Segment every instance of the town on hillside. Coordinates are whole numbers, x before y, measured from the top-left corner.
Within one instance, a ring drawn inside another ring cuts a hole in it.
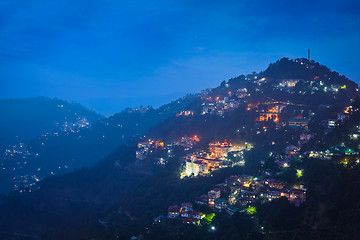
[[[295,133],[292,138],[282,149],[276,148],[277,143],[275,139],[268,141],[274,151],[269,152],[268,158],[262,159],[257,175],[230,175],[207,192],[199,192],[198,197],[190,202],[174,202],[174,205],[168,206],[167,213],[163,213],[153,219],[154,224],[166,221],[166,217],[170,219],[181,219],[182,223],[199,225],[210,222],[208,217],[223,212],[231,216],[237,212],[253,215],[257,204],[282,198],[286,199],[292,204],[297,207],[306,202],[307,188],[303,181],[304,170],[302,165],[303,159],[318,159],[329,161],[340,156],[344,158],[341,163],[346,165],[346,156],[357,157],[359,162],[359,145],[355,150],[345,143],[321,150],[317,149],[310,149],[306,144],[318,136],[331,133],[335,128],[348,120],[353,113],[359,110],[351,105],[320,104],[312,106],[292,97],[286,98],[267,96],[271,85],[271,92],[278,92],[282,94],[312,96],[319,94],[324,94],[329,98],[336,100],[347,88],[346,84],[328,84],[329,80],[317,75],[312,76],[310,80],[298,79],[282,79],[273,84],[274,80],[258,74],[244,77],[251,87],[240,87],[235,89],[230,86],[231,80],[217,89],[206,89],[198,95],[199,101],[198,106],[181,111],[176,114],[176,118],[190,119],[211,116],[226,120],[231,114],[242,108],[252,116],[253,125],[249,131],[256,135],[263,135],[268,131],[278,132],[282,131]],[[225,168],[242,167],[247,164],[245,154],[257,147],[257,143],[248,141],[247,138],[238,134],[238,138],[224,139],[213,139],[209,142],[203,143],[201,135],[181,136],[166,143],[160,138],[150,138],[145,141],[139,141],[135,155],[138,162],[150,160],[156,165],[163,166],[176,157],[181,159],[179,178],[185,181],[190,178],[204,178],[211,177],[214,172]],[[304,59],[291,60],[295,64],[299,64],[307,69],[313,69],[316,65]],[[360,125],[348,137],[354,141],[360,137]],[[289,183],[282,176],[284,172],[293,172],[294,176]],[[181,148],[180,156],[175,154],[175,148]],[[237,129],[238,133],[242,133],[242,129]],[[299,88],[299,83],[306,87]],[[254,97],[258,93],[262,97]]]

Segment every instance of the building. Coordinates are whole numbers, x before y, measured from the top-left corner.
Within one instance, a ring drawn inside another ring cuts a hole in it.
[[[205,214],[202,213],[198,211],[194,211],[190,210],[190,211],[183,212],[181,213],[181,217],[190,218],[198,219],[200,220],[205,217]]]
[[[177,205],[172,206],[168,207],[168,218],[176,218],[180,216],[181,211],[181,207]]]
[[[328,119],[327,122],[327,127],[328,129],[332,129],[336,127],[336,119]]]
[[[239,179],[240,181],[240,176],[236,175],[233,175],[229,177],[230,178],[225,179],[225,182],[227,186],[233,186],[238,184],[240,183]]]
[[[290,190],[289,201],[297,206],[298,206],[302,203],[306,201],[306,191],[301,189],[292,189]]]
[[[261,112],[259,117],[259,121],[272,121],[276,123],[280,121],[279,120],[278,113],[272,112]]]
[[[247,188],[249,188],[251,183],[253,179],[253,177],[249,175],[241,175],[240,177],[240,181],[243,186]]]
[[[276,191],[268,191],[266,195],[264,196],[267,197],[269,201],[271,201],[275,199],[277,199],[281,197],[282,192],[278,191],[274,190]]]
[[[138,149],[136,152],[136,159],[141,160],[145,160],[149,153],[158,148],[164,149],[164,142],[157,140],[155,141],[150,139],[146,142],[139,142],[138,145]]]
[[[286,197],[288,200],[290,197],[290,191],[287,189],[282,189],[281,193],[280,194],[281,197]]]
[[[188,211],[192,211],[193,209],[193,204],[190,202],[184,202],[186,203],[182,203],[181,206],[182,211],[186,211],[184,212]]]
[[[305,153],[309,155],[307,156],[310,158],[315,158],[325,160],[331,160],[333,155],[333,153],[332,153],[328,150],[324,151],[326,152],[320,151],[309,151]]]
[[[221,194],[221,192],[219,188],[214,188],[214,189],[209,191],[208,194],[209,199],[213,199],[220,198]]]
[[[207,205],[209,200],[208,195],[202,195],[199,197],[197,197],[195,203],[199,205]]]
[[[234,214],[239,211],[239,209],[233,205],[229,205],[226,207],[226,211],[225,209],[226,213],[227,213],[231,216]]]
[[[205,157],[206,158],[196,158],[200,161],[205,164],[206,167],[205,167],[207,170],[212,169],[212,170],[220,168],[220,163],[221,165],[222,160],[218,159]]]
[[[230,193],[228,197],[228,200],[229,204],[235,204],[236,200],[236,197],[234,193]]]
[[[260,189],[263,185],[262,181],[258,180],[253,180],[255,181],[252,181],[250,185],[253,190],[255,191],[259,191]]]
[[[219,188],[214,188],[214,189],[209,191],[208,194],[208,203],[210,206],[214,206],[215,202],[214,203],[215,199],[220,198],[221,194],[221,192]]]
[[[221,211],[225,209],[227,208],[225,207],[227,207],[229,203],[228,200],[224,199],[216,198],[214,201],[215,208]]]
[[[301,127],[307,127],[309,122],[308,119],[304,118],[295,118],[293,119],[289,119],[288,121],[288,125],[291,127],[296,127],[294,128]]]
[[[186,175],[189,176],[193,174],[194,176],[198,176],[199,174],[203,174],[208,172],[209,170],[209,166],[207,162],[205,162],[201,159],[199,159],[195,156],[190,156],[188,160],[186,162]]]
[[[216,158],[220,158],[224,156],[226,154],[232,150],[232,145],[226,142],[226,139],[225,142],[219,143],[221,142],[210,143],[209,146],[209,150],[212,157]]]
[[[284,182],[274,179],[268,179],[264,180],[264,185],[266,185],[271,188],[281,189],[284,188],[285,184]]]
[[[240,195],[241,199],[241,203],[244,204],[249,204],[256,200],[257,193],[253,191],[248,191],[244,190],[246,191],[241,191]]]

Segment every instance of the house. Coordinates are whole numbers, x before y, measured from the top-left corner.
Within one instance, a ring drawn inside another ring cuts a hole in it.
[[[329,150],[330,154],[341,156],[342,155],[352,155],[356,153],[355,151],[346,147],[342,145],[337,145],[339,146],[335,146],[330,149]]]
[[[187,212],[185,211],[189,211],[193,210],[193,204],[190,202],[184,202],[186,203],[182,203],[181,206],[181,210]]]
[[[216,200],[215,198],[214,205],[215,203],[215,208],[221,211],[222,210],[223,210],[227,207],[228,203],[228,200],[224,199],[217,198]]]
[[[250,175],[241,175],[240,178],[241,183],[247,182],[252,180],[254,178]]]
[[[327,127],[328,129],[332,129],[336,127],[336,121],[338,120],[334,119],[328,119],[327,122]]]
[[[201,205],[207,205],[209,200],[208,195],[202,195],[199,197],[197,197],[195,203]]]
[[[241,191],[240,195],[241,199],[241,203],[244,204],[245,204],[251,203],[256,199],[257,193],[253,191],[248,191],[244,190],[246,191]]]
[[[267,121],[279,122],[279,120],[278,113],[270,112],[261,112],[259,116],[259,120],[260,122]]]
[[[288,121],[288,125],[291,127],[297,128],[298,127],[307,127],[309,122],[309,120],[305,118],[295,118],[293,119],[289,119]]]
[[[320,151],[309,151],[305,153],[309,155],[307,156],[310,158],[315,158],[325,160],[331,160],[333,155],[333,153],[332,153],[328,150],[324,151],[326,152]]]
[[[157,140],[156,141],[149,139],[148,141],[144,142],[138,142],[138,149],[136,152],[136,159],[141,160],[145,160],[148,155],[150,151],[151,153],[153,149],[159,148],[163,148],[164,146],[164,142]]]
[[[281,193],[283,192],[275,190],[273,191],[268,191],[266,195],[265,194],[266,199],[267,197],[269,201],[271,201],[275,199],[277,199],[281,197]]]
[[[178,218],[176,217],[180,216],[181,211],[181,207],[177,205],[172,206],[168,207],[168,218]]]
[[[301,189],[291,189],[290,192],[290,196],[289,201],[297,206],[298,206],[302,203],[306,201],[306,191]]]
[[[236,200],[235,194],[234,193],[230,193],[228,198],[228,202],[231,204],[235,204]]]
[[[281,181],[274,179],[265,179],[264,181],[264,185],[266,185],[271,188],[282,189],[285,185],[285,183]]]
[[[230,186],[229,189],[230,187],[230,192],[236,194],[241,191],[241,186],[240,185],[236,185],[234,186]]]
[[[286,189],[282,189],[281,193],[280,194],[281,197],[286,197],[288,200],[290,197],[290,190]]]
[[[198,211],[188,211],[186,212],[182,212],[181,215],[182,218],[193,218],[201,220],[201,219],[205,217],[205,214],[202,213]]]
[[[253,177],[249,175],[241,175],[240,177],[240,181],[243,186],[247,188],[249,188],[251,183],[253,179]]]
[[[240,180],[240,176],[236,175],[233,175],[229,177],[230,178],[225,179],[225,182],[227,186],[232,186],[236,185],[240,183],[239,178]]]
[[[262,181],[258,180],[253,180],[255,181],[252,181],[250,185],[253,190],[255,191],[259,191],[260,189],[263,185]]]
[[[213,199],[220,198],[221,192],[219,188],[214,188],[214,189],[209,191],[208,193],[208,197],[209,199]]]
[[[229,205],[226,207],[226,211],[225,209],[226,213],[227,213],[231,216],[234,214],[239,211],[239,209],[233,205]]]

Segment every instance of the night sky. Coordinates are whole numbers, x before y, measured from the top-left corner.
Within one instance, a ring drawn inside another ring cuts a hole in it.
[[[108,114],[118,112],[127,106],[152,105],[156,107],[189,93],[198,92],[202,89],[216,86],[222,81],[239,75],[263,70],[271,63],[282,57],[296,58],[307,57],[307,48],[311,49],[311,58],[360,83],[360,4],[358,0],[316,1],[263,0],[213,1],[186,0],[182,1],[118,0],[85,1],[65,0],[0,0],[0,99],[40,96],[55,97],[70,101],[76,101],[101,113]]]

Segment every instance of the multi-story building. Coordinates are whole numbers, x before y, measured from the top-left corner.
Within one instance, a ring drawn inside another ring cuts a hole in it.
[[[296,118],[292,119],[289,119],[288,121],[288,125],[291,127],[296,127],[294,128],[301,127],[307,127],[309,122],[309,120],[305,118]]]
[[[215,202],[215,199],[220,198],[221,194],[221,192],[219,188],[214,188],[214,189],[209,191],[208,193],[208,197],[209,199],[208,203],[210,206],[214,206]]]
[[[220,158],[224,156],[226,154],[232,150],[232,145],[228,143],[226,141],[221,143],[220,142],[210,143],[209,145],[209,149],[211,156],[213,156],[215,158]]]
[[[224,199],[222,199],[218,198],[214,200],[214,204],[215,208],[221,211],[225,209],[227,208],[225,207],[227,207],[229,203],[228,200]]]
[[[285,184],[284,182],[274,179],[265,179],[264,181],[264,185],[266,185],[271,188],[281,189],[284,188]]]
[[[189,176],[193,174],[195,176],[196,176],[202,173],[207,173],[208,171],[208,165],[202,161],[198,160],[193,160],[197,158],[191,157],[190,156],[190,160],[187,160],[186,163],[186,174]]]

